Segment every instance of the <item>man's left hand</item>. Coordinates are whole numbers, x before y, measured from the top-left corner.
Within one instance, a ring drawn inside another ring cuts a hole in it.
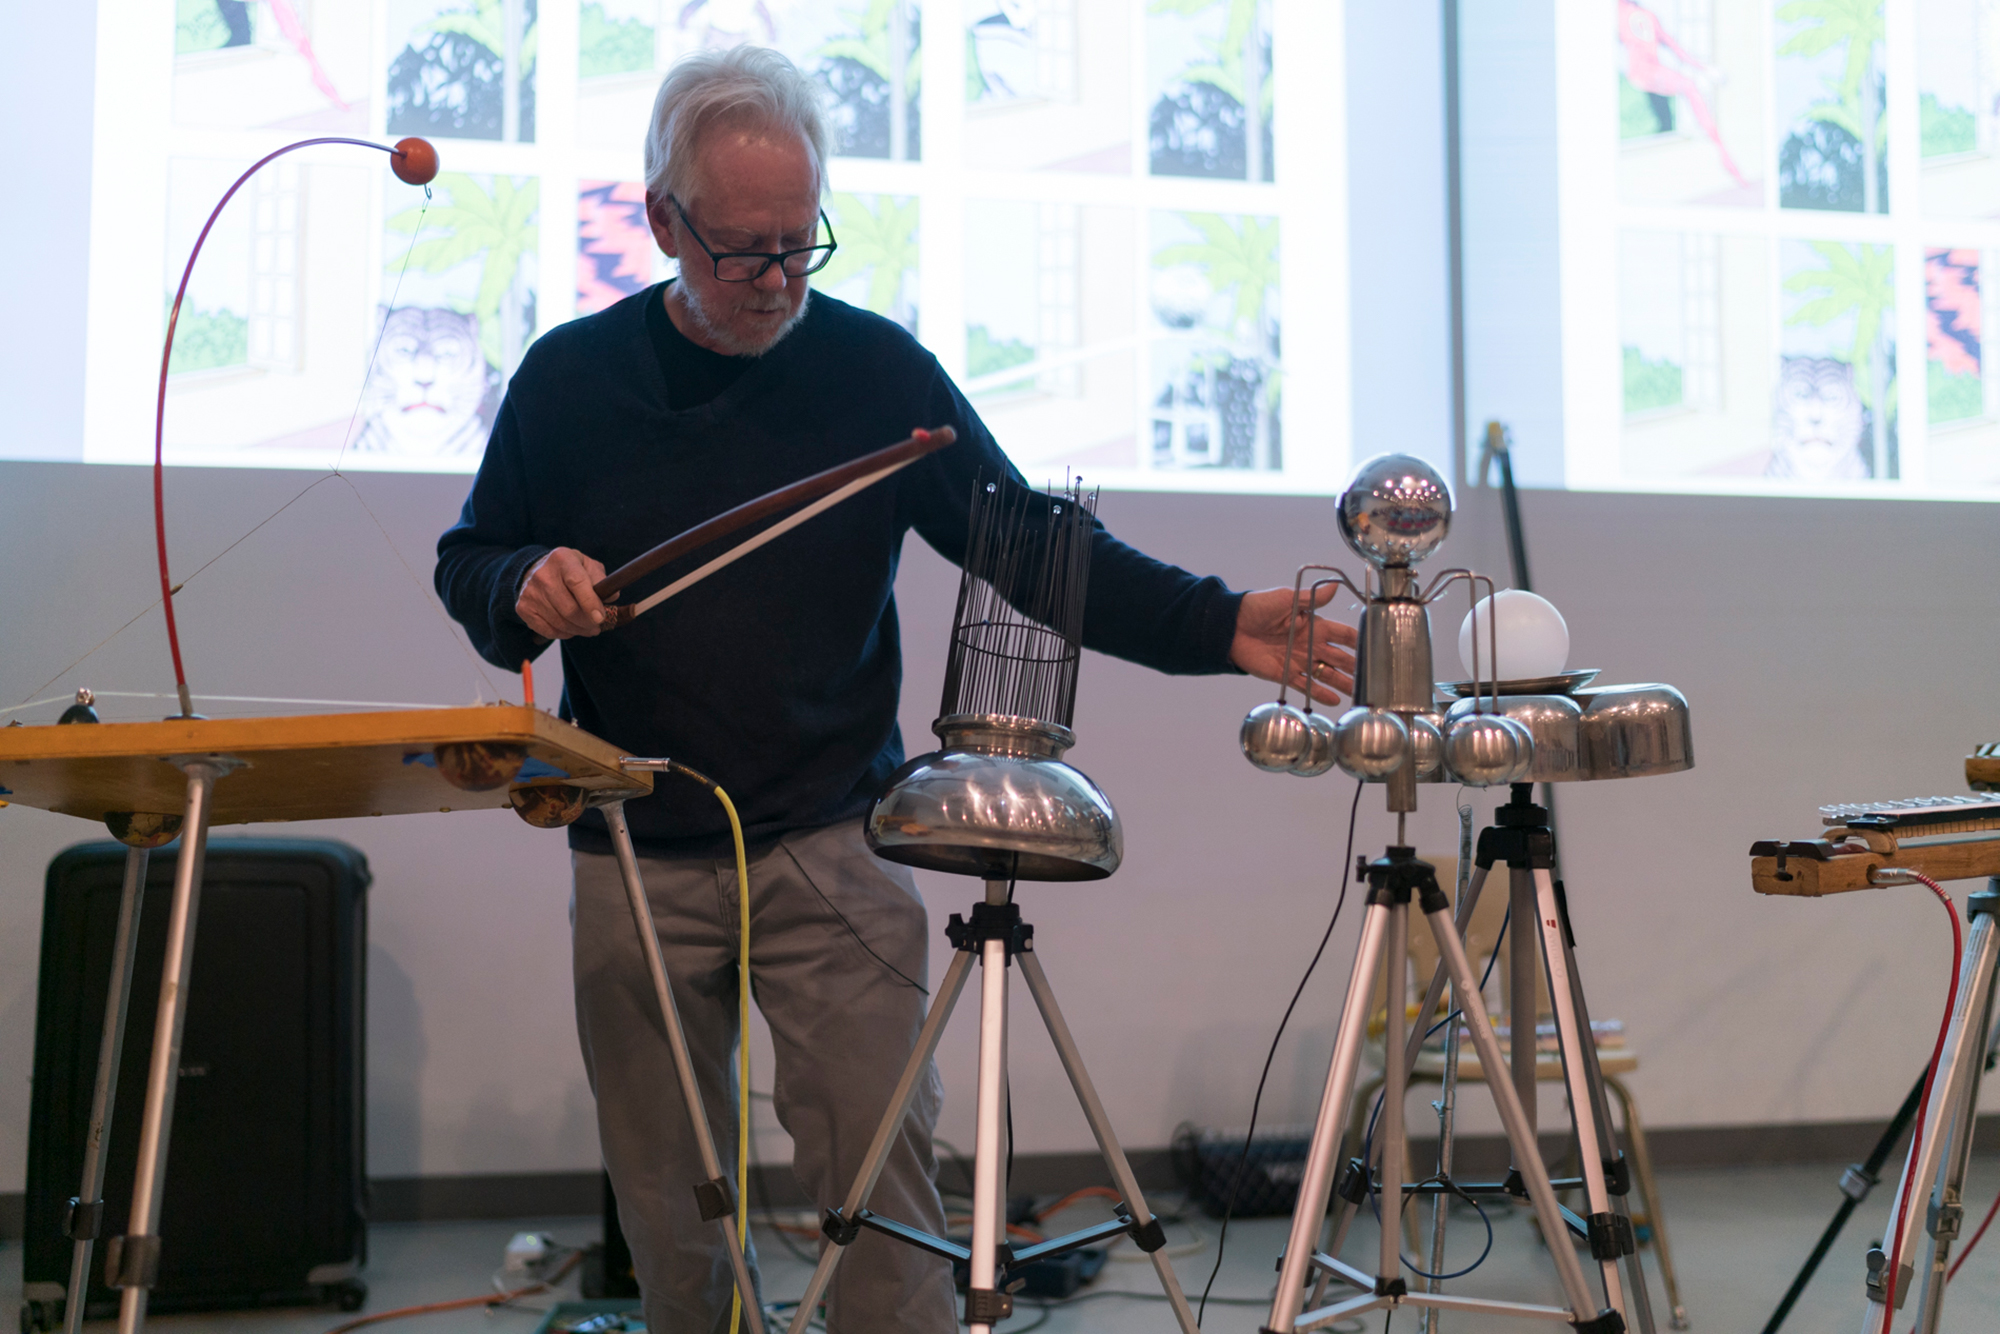
[[[1245,594],[1241,602],[1229,661],[1248,674],[1277,683],[1284,674],[1289,640],[1290,648],[1290,679],[1283,684],[1302,691],[1309,689],[1314,702],[1334,706],[1353,691],[1355,627],[1312,613],[1338,593],[1338,585],[1327,585],[1314,592],[1300,591],[1294,611],[1294,594],[1291,588],[1273,588]]]

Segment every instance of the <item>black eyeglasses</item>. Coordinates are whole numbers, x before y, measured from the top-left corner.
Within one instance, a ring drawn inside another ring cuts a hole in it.
[[[689,233],[713,261],[716,278],[728,282],[750,282],[762,277],[773,263],[778,264],[787,278],[807,276],[824,268],[837,248],[837,240],[822,208],[818,216],[828,235],[827,243],[781,252],[736,252],[716,253],[697,233],[683,206],[670,195],[667,200],[674,205]]]

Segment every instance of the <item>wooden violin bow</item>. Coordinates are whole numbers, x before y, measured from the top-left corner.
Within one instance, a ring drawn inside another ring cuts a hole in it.
[[[804,508],[725,552],[634,605],[608,605],[605,630],[616,628],[801,524],[955,440],[954,428],[944,426],[930,430],[918,430],[905,440],[766,493],[679,533],[608,574],[592,590],[607,603],[624,588],[677,558],[792,506],[804,504]]]

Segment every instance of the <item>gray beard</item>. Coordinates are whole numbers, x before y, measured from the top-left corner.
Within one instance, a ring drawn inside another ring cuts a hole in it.
[[[803,318],[810,304],[811,294],[810,287],[796,311],[783,322],[769,340],[760,346],[748,345],[725,329],[702,304],[694,289],[684,284],[678,284],[687,314],[705,340],[727,355],[761,357],[781,343]]]

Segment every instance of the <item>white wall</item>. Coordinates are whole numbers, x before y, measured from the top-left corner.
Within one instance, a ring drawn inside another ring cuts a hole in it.
[[[1561,812],[1582,963],[1597,1013],[1626,1019],[1644,1063],[1632,1083],[1656,1126],[1886,1117],[1921,1064],[1943,995],[1941,914],[1912,889],[1801,903],[1751,896],[1744,853],[1752,838],[1807,835],[1818,803],[1952,790],[1969,744],[1998,737],[1995,511],[1974,506],[1653,498],[1530,493],[1523,500],[1538,585],[1570,615],[1578,664],[1604,667],[1607,679],[1674,681],[1693,702],[1698,769],[1682,776],[1563,790]],[[1093,656],[1084,671],[1074,760],[1109,791],[1127,823],[1128,864],[1108,884],[1023,889],[1045,963],[1125,1141],[1163,1146],[1176,1122],[1241,1123],[1274,1025],[1319,937],[1340,875],[1349,782],[1257,774],[1235,753],[1236,722],[1269,689],[1242,679],[1169,679]],[[363,848],[377,875],[371,910],[370,1168],[381,1176],[591,1168],[596,1146],[569,1014],[564,842],[495,812],[301,826]],[[456,511],[464,479],[370,475],[325,482],[192,583],[180,600],[190,677],[203,692],[456,703],[472,698],[478,673],[428,597],[431,542]],[[1436,16],[1355,5],[1349,57],[1376,114],[1356,120],[1356,338],[1359,453],[1398,447],[1442,457],[1449,408],[1440,221]],[[136,469],[0,462],[0,708],[22,700],[153,598],[147,475]],[[1247,587],[1283,582],[1299,562],[1342,558],[1327,500],[1114,494],[1105,520],[1144,550]],[[42,872],[55,852],[100,830],[15,806],[0,811],[0,1192],[22,1189]],[[167,489],[175,569],[185,576],[312,480],[309,474],[175,469]],[[1358,912],[1354,903],[1274,1065],[1266,1123],[1304,1120],[1316,1099]],[[899,588],[910,653],[903,725],[919,742],[935,709],[955,572],[914,543]],[[1023,1152],[1086,1149],[1091,1141],[1026,1008],[1016,1012],[1015,1102]],[[171,690],[158,614],[145,616],[48,689]],[[55,356],[46,375],[7,377],[8,436],[75,410]],[[1457,533],[1438,561],[1505,569],[1491,492],[1466,493]],[[971,1009],[945,1040],[946,1137],[970,1141]],[[8,234],[8,313],[75,285]],[[1427,789],[1416,827],[1422,847],[1451,845],[1450,789]],[[935,924],[971,900],[971,882],[925,878]],[[1391,829],[1375,792],[1364,795],[1357,851],[1377,853]],[[765,1116],[767,1157],[784,1156]]]

